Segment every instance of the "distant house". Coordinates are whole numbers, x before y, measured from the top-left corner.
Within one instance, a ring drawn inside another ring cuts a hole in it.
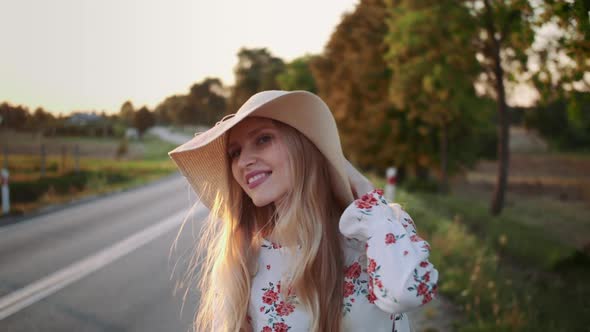
[[[74,136],[78,135],[87,136],[100,136],[104,137],[109,136],[113,136],[114,132],[112,123],[107,117],[93,113],[88,113],[76,112],[67,117],[62,123],[61,127],[56,129],[56,133],[59,135],[65,135]]]
[[[65,122],[69,125],[82,126],[98,124],[106,120],[101,116],[96,114],[88,113],[75,113],[71,115],[71,116],[67,118]]]

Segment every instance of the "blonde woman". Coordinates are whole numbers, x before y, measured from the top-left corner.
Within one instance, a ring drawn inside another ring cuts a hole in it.
[[[212,128],[173,150],[170,155],[210,213],[202,234],[193,264],[199,268],[200,305],[197,311],[194,327],[196,331],[400,331],[409,331],[409,322],[405,313],[430,301],[437,292],[438,272],[428,260],[430,249],[428,243],[419,237],[411,217],[397,204],[385,201],[382,190],[376,188],[344,158],[335,121],[326,104],[315,94],[304,91],[273,91],[256,93],[234,114],[223,119]]]

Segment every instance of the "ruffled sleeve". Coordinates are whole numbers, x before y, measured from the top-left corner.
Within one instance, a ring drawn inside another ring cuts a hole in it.
[[[435,295],[437,291],[438,272],[428,260],[431,248],[427,242],[418,236],[415,225],[411,217],[396,203],[388,204],[383,195],[383,190],[375,189],[356,200],[345,210],[340,219],[339,227],[342,234],[349,238],[366,242],[367,265],[366,270],[369,276],[369,301],[374,303],[382,310],[389,313],[404,313],[429,302]]]

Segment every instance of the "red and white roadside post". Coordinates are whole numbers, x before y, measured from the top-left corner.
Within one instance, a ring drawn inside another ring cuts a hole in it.
[[[1,188],[2,196],[2,210],[3,214],[8,214],[10,209],[9,188],[8,184],[9,174],[8,170],[6,168],[2,168],[0,172],[1,181],[1,185],[2,189]]]
[[[390,202],[394,202],[395,190],[396,183],[397,181],[396,177],[397,169],[394,167],[389,167],[386,171],[386,180],[387,180],[385,188],[385,196],[386,200]]]

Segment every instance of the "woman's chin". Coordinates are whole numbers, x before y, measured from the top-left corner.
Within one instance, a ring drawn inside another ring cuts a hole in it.
[[[256,199],[252,199],[253,202],[255,206],[259,207],[263,207],[268,205],[272,203],[273,203],[273,201],[269,199],[262,198],[258,198]]]

